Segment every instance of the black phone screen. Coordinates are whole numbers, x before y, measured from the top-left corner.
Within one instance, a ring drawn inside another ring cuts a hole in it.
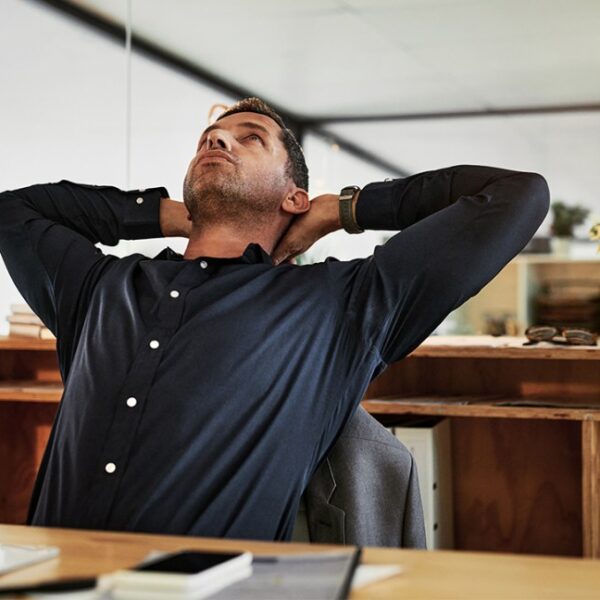
[[[134,569],[136,571],[145,571],[186,574],[195,574],[218,565],[226,562],[241,555],[240,553],[213,553],[197,551],[183,551],[178,553],[169,555],[139,566]]]

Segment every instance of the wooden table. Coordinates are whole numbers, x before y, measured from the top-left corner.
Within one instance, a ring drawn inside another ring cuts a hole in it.
[[[598,598],[600,589],[600,562],[589,559],[555,558],[444,551],[434,552],[412,550],[365,548],[362,564],[394,564],[403,567],[403,573],[353,592],[350,598],[357,599],[391,598],[502,599],[551,598],[555,599]],[[62,549],[60,558],[23,569],[0,577],[0,586],[6,586],[65,577],[85,577],[105,573],[140,562],[149,551],[194,548],[213,550],[248,550],[256,554],[284,553],[314,551],[337,547],[332,546],[258,542],[92,531],[0,525],[0,539],[1,543],[57,545]]]

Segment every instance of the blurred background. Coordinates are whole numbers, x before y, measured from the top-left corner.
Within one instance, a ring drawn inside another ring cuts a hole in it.
[[[0,4],[1,107],[0,114],[0,189],[8,189],[63,179],[131,189],[165,185],[173,198],[180,199],[183,178],[212,105],[256,94],[277,109],[302,141],[310,171],[312,195],[457,164],[483,164],[542,173],[549,182],[554,207],[528,247],[486,287],[439,326],[436,334],[521,334],[528,324],[543,323],[600,328],[600,257],[587,232],[600,218],[600,4],[597,0],[268,0],[242,1],[146,0],[2,0]],[[329,256],[345,259],[368,256],[391,232],[370,232],[354,236],[339,231],[324,238],[301,257],[304,262],[318,262]],[[152,257],[167,245],[182,253],[187,240],[171,238],[147,241],[125,241],[102,250],[118,256],[138,251]],[[0,264],[0,334],[7,334],[10,305],[23,300]]]

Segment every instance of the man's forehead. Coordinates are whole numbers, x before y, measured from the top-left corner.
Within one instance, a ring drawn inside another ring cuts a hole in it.
[[[212,130],[220,128],[227,129],[235,127],[241,127],[252,128],[253,126],[270,132],[277,136],[281,130],[280,125],[270,117],[265,115],[249,111],[243,112],[235,113],[219,119],[210,126],[205,129],[203,133],[204,134]]]

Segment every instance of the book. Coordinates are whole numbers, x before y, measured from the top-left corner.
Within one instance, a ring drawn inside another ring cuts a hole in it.
[[[16,323],[11,322],[9,326],[9,335],[11,336],[26,337],[42,339],[55,339],[54,334],[45,326],[36,324]]]
[[[32,324],[43,325],[42,320],[36,315],[32,313],[18,313],[10,315],[6,318],[9,323],[15,323]]]
[[[285,598],[332,600],[343,600],[347,598],[351,588],[352,580],[361,557],[361,547],[354,547],[350,549],[301,554],[291,554],[254,557],[252,575],[243,581],[234,584],[213,596],[213,600],[277,600]]]
[[[10,305],[10,309],[13,314],[35,314],[29,305],[25,303],[14,303]]]
[[[56,339],[56,337],[52,332],[51,330],[44,326],[41,330],[40,333],[40,339]]]
[[[42,325],[33,324],[10,323],[9,330],[9,335],[32,337],[39,338],[41,333]]]

